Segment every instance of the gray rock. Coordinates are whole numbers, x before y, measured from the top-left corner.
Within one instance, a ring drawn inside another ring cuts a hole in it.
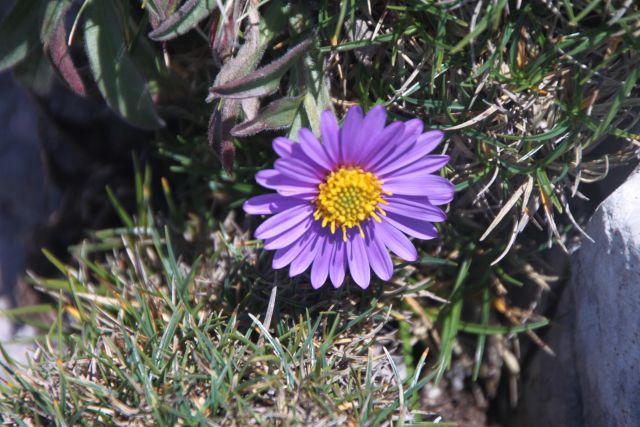
[[[535,356],[528,370],[528,376],[524,384],[524,398],[512,424],[520,426],[640,426],[640,167],[600,205],[589,222],[586,230],[596,243],[586,241],[572,259],[572,276],[560,300],[557,315],[547,339],[558,355],[554,358],[540,352]]]
[[[22,273],[32,231],[38,225],[45,221],[46,213],[45,181],[37,129],[37,115],[26,91],[17,85],[9,73],[1,73],[0,78],[0,134],[0,294],[12,296],[17,276]]]
[[[12,308],[16,305],[16,286],[19,276],[23,274],[27,257],[30,250],[34,232],[40,224],[44,223],[49,210],[48,206],[45,174],[42,162],[37,124],[37,113],[26,90],[17,85],[10,73],[0,73],[0,165],[0,310]],[[6,352],[13,360],[24,363],[33,345],[28,339],[22,339],[35,334],[33,328],[16,325],[9,319],[0,314],[0,340]],[[0,361],[4,361],[1,355]]]

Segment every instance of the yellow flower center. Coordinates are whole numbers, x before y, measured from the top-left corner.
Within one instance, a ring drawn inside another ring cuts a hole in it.
[[[322,227],[329,225],[333,234],[339,226],[343,232],[343,239],[347,241],[347,228],[357,227],[360,231],[361,236],[364,237],[364,233],[360,224],[371,217],[381,223],[381,219],[375,211],[383,215],[387,215],[379,204],[388,204],[383,197],[392,193],[382,191],[382,183],[373,173],[364,171],[358,167],[342,167],[328,174],[325,181],[318,186],[319,193],[315,201],[317,208],[313,215],[316,220],[322,219]]]

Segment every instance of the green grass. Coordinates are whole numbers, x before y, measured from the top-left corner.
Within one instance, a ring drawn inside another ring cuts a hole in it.
[[[56,320],[37,341],[36,357],[26,369],[8,361],[3,364],[7,380],[0,384],[0,412],[15,424],[72,424],[301,425],[431,425],[437,420],[423,395],[424,384],[446,384],[450,367],[457,360],[471,360],[467,379],[496,382],[485,365],[500,373],[500,363],[484,357],[491,345],[517,354],[521,339],[539,340],[534,331],[550,322],[527,305],[516,306],[510,295],[550,285],[543,257],[550,245],[573,246],[580,234],[571,209],[583,186],[604,177],[611,168],[637,159],[640,108],[639,7],[598,1],[492,2],[452,2],[446,7],[427,0],[406,2],[327,0],[289,10],[290,36],[317,35],[324,79],[338,115],[355,102],[367,109],[376,104],[386,104],[391,118],[421,118],[427,127],[443,129],[447,139],[441,150],[452,157],[444,174],[456,184],[456,194],[438,240],[416,243],[421,256],[417,263],[398,263],[391,283],[374,282],[365,293],[350,283],[337,291],[328,286],[313,292],[306,276],[291,279],[270,269],[271,256],[250,236],[257,220],[244,218],[239,208],[245,199],[261,191],[252,176],[273,162],[269,133],[234,140],[236,156],[233,174],[222,171],[206,141],[209,106],[204,103],[212,67],[211,60],[200,61],[205,44],[199,36],[169,43],[169,54],[179,70],[172,78],[191,83],[188,98],[162,109],[172,127],[157,134],[158,155],[168,166],[169,175],[154,179],[149,168],[136,164],[136,210],[127,213],[109,188],[107,192],[123,226],[92,231],[63,258],[44,252],[61,273],[53,278],[32,276],[32,283],[52,297]],[[295,78],[283,79],[277,95],[290,95],[298,90]],[[45,305],[5,313],[19,319],[47,310]],[[282,46],[266,53],[268,60],[282,55]],[[368,28],[363,36],[353,37],[355,26]],[[279,35],[274,42],[288,46],[287,36]],[[445,421],[456,421],[455,414],[445,414]]]

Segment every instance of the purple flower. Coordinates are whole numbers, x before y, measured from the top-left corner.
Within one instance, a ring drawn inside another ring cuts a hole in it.
[[[383,107],[375,106],[365,117],[360,107],[355,106],[347,112],[342,129],[330,111],[325,111],[321,117],[322,144],[308,128],[299,130],[299,144],[281,136],[273,141],[273,148],[280,157],[275,163],[275,168],[258,172],[256,179],[259,184],[277,192],[250,198],[242,206],[248,214],[274,215],[259,225],[255,233],[256,238],[263,239],[265,250],[275,250],[272,267],[277,270],[290,264],[289,273],[291,277],[301,274],[311,265],[311,283],[314,288],[320,288],[329,276],[335,288],[342,285],[347,268],[359,287],[368,288],[371,268],[382,280],[389,280],[394,272],[389,250],[407,261],[416,261],[417,251],[406,235],[421,239],[432,239],[438,235],[432,223],[444,221],[446,216],[438,206],[451,202],[453,195],[453,185],[446,179],[434,174],[448,162],[447,155],[429,155],[444,137],[440,131],[423,132],[423,123],[417,119],[385,125],[386,115]]]

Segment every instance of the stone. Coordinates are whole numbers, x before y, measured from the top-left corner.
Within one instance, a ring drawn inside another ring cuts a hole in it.
[[[640,214],[640,167],[596,209],[585,230],[595,242],[585,241],[580,249],[571,258],[571,277],[561,296],[554,321],[546,340],[558,356],[552,357],[540,351],[534,356],[524,381],[524,396],[511,424],[521,426],[640,426]]]

